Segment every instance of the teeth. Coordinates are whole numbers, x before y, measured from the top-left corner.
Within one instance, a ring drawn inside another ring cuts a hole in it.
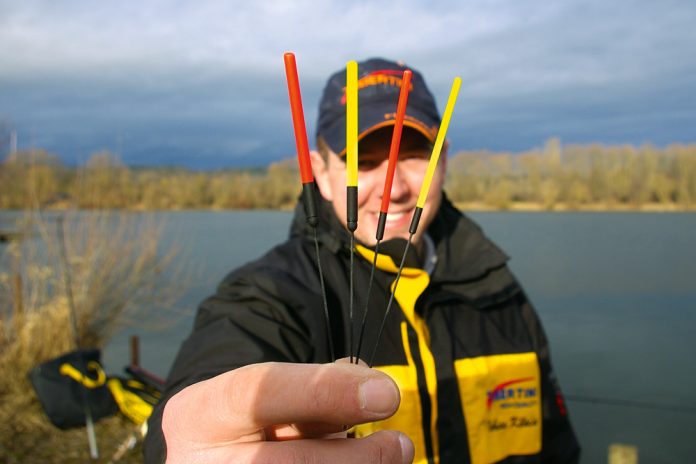
[[[397,213],[389,213],[387,216],[387,222],[391,222],[400,220],[405,214],[404,212],[401,212]]]

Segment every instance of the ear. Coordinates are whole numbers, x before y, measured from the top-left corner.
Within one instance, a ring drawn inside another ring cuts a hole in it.
[[[310,153],[313,174],[318,187],[322,195],[326,200],[331,201],[333,198],[328,172],[329,168],[328,163],[329,161],[324,159],[322,155],[318,152],[313,150]]]

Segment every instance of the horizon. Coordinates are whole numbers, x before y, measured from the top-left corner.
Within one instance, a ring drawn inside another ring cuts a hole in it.
[[[237,4],[208,0],[191,5],[158,1],[95,5],[79,0],[57,3],[37,0],[15,4],[4,0],[0,27],[0,125],[17,131],[17,149],[44,148],[71,165],[78,165],[94,153],[106,150],[119,156],[128,166],[167,166],[203,170],[261,167],[296,155],[282,59],[285,50],[296,53],[309,139],[313,141],[318,101],[326,78],[349,60],[381,55],[402,60],[423,73],[442,111],[452,77],[462,75],[462,90],[449,133],[453,153],[464,151],[520,152],[542,147],[548,138],[559,137],[563,144],[652,145],[659,147],[696,142],[696,109],[696,35],[691,30],[696,18],[696,5],[685,0],[611,2],[573,0],[556,6],[537,1],[460,4],[444,0],[425,7],[414,1],[345,5],[335,0],[319,3],[276,0],[259,5]]]
[[[42,147],[28,147],[16,150],[15,155],[29,154],[33,151],[43,151],[46,155],[56,157],[61,166],[72,169],[78,169],[85,166],[91,157],[106,154],[114,161],[122,163],[125,168],[136,170],[146,170],[150,169],[165,170],[177,170],[194,172],[255,171],[262,172],[274,164],[288,163],[291,168],[296,168],[297,155],[293,154],[280,158],[271,160],[263,164],[235,165],[215,166],[211,167],[156,163],[148,164],[126,163],[118,153],[102,149],[90,154],[85,158],[77,160],[66,160],[58,153],[51,152]],[[548,137],[543,144],[518,151],[503,150],[499,151],[493,151],[488,149],[458,150],[447,154],[450,160],[460,155],[466,156],[470,155],[509,156],[514,158],[530,154],[543,154],[549,144],[558,140],[562,155],[564,149],[584,149],[596,146],[606,150],[628,148],[632,149],[639,153],[646,148],[651,148],[663,153],[673,147],[689,148],[696,145],[696,142],[683,143],[679,142],[672,142],[662,145],[658,145],[646,142],[639,145],[633,144],[606,144],[595,141],[591,141],[584,143],[565,143],[557,137]],[[0,164],[8,159],[14,154],[10,152],[4,153],[0,152]]]

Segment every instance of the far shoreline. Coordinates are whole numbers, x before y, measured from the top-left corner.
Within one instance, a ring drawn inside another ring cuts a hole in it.
[[[496,206],[481,202],[453,202],[455,207],[464,212],[541,212],[545,213],[596,212],[617,213],[621,212],[660,213],[691,213],[696,212],[696,205],[690,206],[681,205],[674,203],[649,203],[634,205],[616,203],[616,204],[597,203],[574,205],[559,203],[552,205],[530,202],[511,202],[502,206]],[[69,210],[90,211],[156,212],[201,212],[252,211],[268,211],[289,212],[295,209],[296,203],[284,205],[273,208],[203,208],[178,208],[174,207],[165,209],[149,208],[139,205],[127,208],[76,208],[66,203],[56,203],[40,209],[44,211],[65,211]],[[0,212],[19,212],[28,210],[6,208],[0,208]]]
[[[635,205],[621,204],[592,203],[576,205],[572,205],[561,203],[548,206],[540,203],[526,202],[512,202],[504,206],[497,207],[481,202],[454,202],[454,205],[459,209],[466,212],[605,212],[609,213],[618,212],[671,213],[677,212],[681,213],[696,212],[696,206],[689,206],[679,205],[675,203],[647,203]]]

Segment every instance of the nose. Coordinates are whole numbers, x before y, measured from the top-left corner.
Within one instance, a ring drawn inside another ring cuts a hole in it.
[[[404,170],[405,169],[402,164],[397,162],[397,165],[395,170],[394,175],[391,191],[391,202],[395,202],[397,203],[402,202],[408,200],[410,192],[409,187]]]

